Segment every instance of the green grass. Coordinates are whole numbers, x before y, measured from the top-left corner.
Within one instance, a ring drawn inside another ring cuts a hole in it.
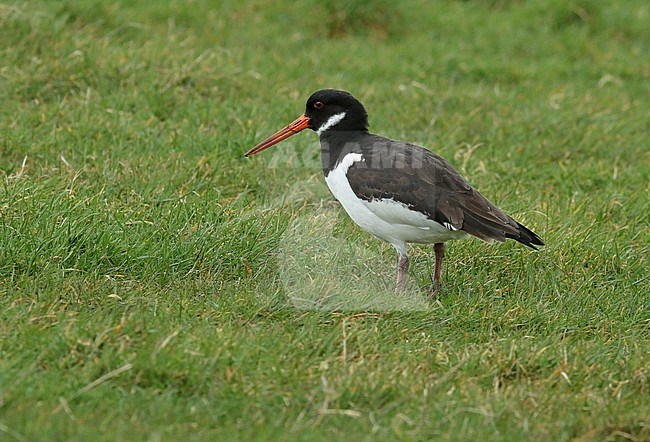
[[[2,2],[0,12],[0,440],[212,440],[220,439],[293,440],[650,440],[650,284],[648,278],[649,213],[650,6],[647,1],[334,1],[66,1]],[[481,192],[542,236],[548,246],[536,254],[515,243],[490,246],[477,240],[450,244],[444,271],[444,293],[435,303],[423,299],[433,263],[431,247],[413,248],[410,292],[394,299],[387,295],[394,278],[394,250],[357,229],[329,194],[321,175],[316,136],[306,132],[248,161],[241,156],[251,145],[299,115],[309,94],[322,87],[345,88],[368,107],[373,132],[422,144],[451,160]]]

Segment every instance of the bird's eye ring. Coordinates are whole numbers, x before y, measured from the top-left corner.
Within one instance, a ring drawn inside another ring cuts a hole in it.
[[[313,107],[316,109],[321,109],[325,106],[323,102],[319,101],[315,101],[313,104]]]

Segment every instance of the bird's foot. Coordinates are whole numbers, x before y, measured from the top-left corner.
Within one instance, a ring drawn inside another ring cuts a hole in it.
[[[428,292],[429,296],[431,299],[435,299],[439,297],[441,290],[441,284],[440,280],[434,280],[431,285]]]

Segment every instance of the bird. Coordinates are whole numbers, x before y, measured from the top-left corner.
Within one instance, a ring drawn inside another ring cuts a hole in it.
[[[355,223],[375,237],[391,244],[397,252],[397,269],[396,292],[406,291],[409,263],[407,243],[433,244],[435,259],[431,294],[437,293],[441,287],[442,264],[445,254],[446,242],[474,237],[490,243],[512,239],[534,250],[545,244],[539,236],[504,212],[470,185],[446,159],[421,146],[382,137],[369,132],[368,115],[362,103],[348,92],[334,89],[322,89],[313,93],[307,100],[305,111],[300,117],[250,149],[244,157],[250,157],[306,129],[314,130],[320,139],[322,168],[328,188]]]

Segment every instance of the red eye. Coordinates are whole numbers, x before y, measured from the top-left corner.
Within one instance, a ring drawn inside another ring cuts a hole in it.
[[[315,101],[313,104],[313,107],[316,109],[321,109],[325,106],[323,102],[319,101]]]

